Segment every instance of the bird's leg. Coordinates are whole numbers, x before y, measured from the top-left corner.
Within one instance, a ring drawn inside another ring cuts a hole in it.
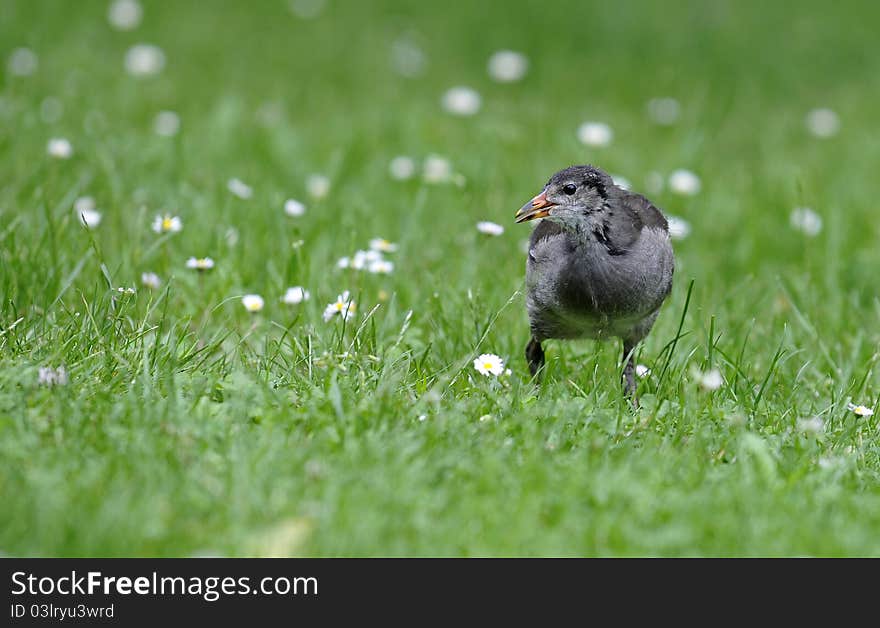
[[[631,341],[624,340],[623,345],[623,356],[624,364],[623,375],[624,395],[629,398],[635,408],[639,408],[639,402],[636,393],[634,353],[636,343]]]
[[[539,341],[532,337],[526,347],[525,351],[525,355],[528,362],[530,373],[534,378],[543,367],[545,363],[545,359],[544,352]]]

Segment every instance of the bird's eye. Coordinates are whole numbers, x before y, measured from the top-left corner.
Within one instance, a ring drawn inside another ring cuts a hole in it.
[[[576,191],[577,187],[573,184],[567,184],[563,186],[562,191],[567,195],[573,195]]]

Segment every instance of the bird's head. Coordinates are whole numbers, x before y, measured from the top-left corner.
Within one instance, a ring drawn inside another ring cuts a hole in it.
[[[602,170],[590,165],[568,167],[553,175],[540,193],[527,203],[516,213],[515,220],[519,223],[545,217],[565,225],[580,224],[586,216],[598,212],[605,206],[609,193],[615,187],[612,178]]]

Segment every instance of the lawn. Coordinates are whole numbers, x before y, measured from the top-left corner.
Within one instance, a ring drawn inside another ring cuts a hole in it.
[[[880,555],[880,435],[877,415],[853,412],[849,403],[877,409],[880,335],[877,102],[880,97],[880,57],[875,52],[880,6],[869,2],[485,2],[349,1],[169,2],[142,0],[143,20],[129,31],[110,25],[107,1],[14,0],[3,3],[0,40],[0,553],[16,556],[701,556]],[[528,225],[514,225],[513,215],[557,169],[590,162],[618,176],[690,228],[677,240],[674,290],[636,359],[651,370],[640,381],[641,408],[634,412],[620,393],[619,343],[548,342],[545,377],[532,383],[522,351],[529,336],[522,293]],[[521,81],[499,82],[486,73],[489,57],[504,48],[523,53],[529,66]],[[397,245],[379,272],[352,268],[354,254],[379,236]],[[443,108],[443,94],[458,85],[479,93],[479,111],[462,116]],[[512,371],[497,377],[476,372],[472,360],[481,353],[496,353]],[[577,130],[589,120],[609,125],[614,138],[585,145]],[[324,310],[345,291],[357,306],[348,319]],[[101,224],[82,225],[83,197],[92,197]],[[696,174],[700,189],[668,183],[678,169]],[[155,218],[166,213],[182,221],[178,230],[153,231]],[[290,286],[304,286],[311,298],[291,305],[281,298]],[[811,208],[807,227],[791,223],[795,208]],[[480,220],[504,226],[498,237],[477,231]],[[245,293],[265,299],[260,312],[246,311]],[[210,270],[187,268],[190,257],[213,259]],[[156,273],[160,286],[144,286],[142,274]],[[53,386],[44,369],[65,369]]]

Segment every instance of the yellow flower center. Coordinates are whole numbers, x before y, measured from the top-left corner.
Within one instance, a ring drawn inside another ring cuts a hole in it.
[[[484,365],[484,369],[489,370],[491,370],[492,369],[494,365],[490,362],[485,362]]]
[[[162,229],[166,231],[171,230],[172,226],[172,218],[168,216],[166,216],[162,221]]]

